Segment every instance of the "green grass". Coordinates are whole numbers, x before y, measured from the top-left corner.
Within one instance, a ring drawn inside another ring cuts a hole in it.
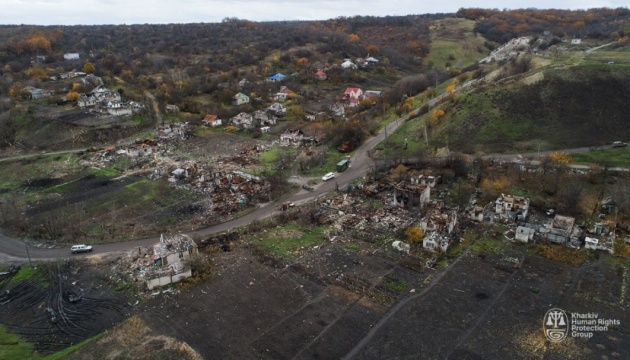
[[[43,357],[35,352],[33,345],[22,340],[19,336],[9,333],[4,326],[0,325],[0,348],[0,359],[43,359]]]
[[[484,40],[482,36],[476,35],[473,31],[475,22],[471,20],[457,19],[452,19],[447,24],[443,24],[438,30],[432,30],[432,39],[428,56],[422,61],[426,64],[432,63],[436,68],[445,68],[448,61],[453,68],[462,68],[470,65],[485,57],[489,50],[483,47]],[[482,53],[478,51],[478,47],[482,49]]]
[[[296,256],[301,250],[321,244],[327,240],[324,232],[325,228],[302,225],[294,223],[291,223],[284,226],[271,229],[259,235],[258,239],[252,240],[254,245],[264,251],[275,256],[283,258],[290,258]]]
[[[343,246],[347,249],[355,251],[360,251],[361,249],[359,245],[355,243],[347,243]]]
[[[603,62],[608,62],[613,61],[616,63],[614,65],[626,64],[630,63],[630,48],[625,48],[625,50],[618,51],[612,50],[607,50],[607,48],[603,48],[590,53],[585,55],[585,59],[590,61]]]
[[[62,359],[69,355],[69,354],[86,345],[103,337],[106,333],[104,332],[99,334],[85,340],[81,342],[56,353],[49,355],[43,358],[45,360],[57,360]]]
[[[149,179],[143,179],[127,185],[125,187],[126,190],[130,191],[133,196],[141,199],[144,201],[146,201],[156,197],[157,189],[160,185],[160,184],[156,182]]]
[[[385,276],[383,279],[382,285],[396,293],[400,293],[405,290],[408,286],[409,284],[405,281],[389,276]]]
[[[259,154],[259,159],[261,163],[261,164],[268,165],[266,166],[273,164],[279,157],[282,150],[280,147],[273,147]]]
[[[482,254],[490,254],[494,255],[501,254],[504,252],[502,241],[500,240],[484,237],[482,237],[474,242],[470,247],[471,250],[477,253]]]
[[[18,283],[24,281],[35,278],[40,279],[43,283],[45,280],[41,271],[39,267],[26,265],[21,267],[19,271],[10,279],[9,283],[12,284]]]
[[[615,148],[599,150],[594,150],[582,153],[571,154],[574,163],[579,164],[615,166],[622,167],[630,167],[630,148],[626,147],[622,148]]]
[[[330,149],[326,155],[325,161],[321,165],[315,166],[300,172],[301,175],[308,176],[322,176],[329,172],[335,172],[337,163],[344,159],[347,156],[353,153],[342,153],[335,149]]]
[[[37,353],[35,350],[33,345],[25,341],[17,335],[8,332],[4,326],[0,325],[0,359],[20,359],[43,360],[57,360],[65,358],[71,353],[91,342],[99,339],[105,335],[105,332],[92,337],[58,352],[46,356]]]

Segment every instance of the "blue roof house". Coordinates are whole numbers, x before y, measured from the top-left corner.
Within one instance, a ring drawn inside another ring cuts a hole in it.
[[[286,77],[285,75],[281,73],[277,73],[267,78],[267,81],[274,82],[278,82],[283,81]]]

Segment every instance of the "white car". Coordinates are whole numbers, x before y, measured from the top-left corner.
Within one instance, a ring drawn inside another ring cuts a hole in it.
[[[332,172],[330,172],[328,173],[322,177],[322,181],[326,181],[334,178],[335,176],[336,175]]]
[[[83,245],[73,245],[71,248],[71,250],[73,254],[83,252],[90,252],[92,251],[92,247],[93,246],[81,244]]]

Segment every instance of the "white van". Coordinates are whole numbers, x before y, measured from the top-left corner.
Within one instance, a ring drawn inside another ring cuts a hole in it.
[[[73,245],[71,248],[71,250],[73,254],[83,252],[91,252],[92,250],[92,246],[88,245],[80,244],[82,245]]]

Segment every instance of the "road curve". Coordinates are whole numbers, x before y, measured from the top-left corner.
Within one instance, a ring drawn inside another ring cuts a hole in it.
[[[392,133],[409,118],[404,116],[387,125],[358,148],[350,160],[350,167],[345,171],[337,174],[333,180],[316,185],[314,191],[301,190],[293,195],[283,197],[279,200],[262,206],[243,216],[214,226],[198,229],[186,234],[205,236],[244,226],[255,220],[267,218],[278,212],[277,205],[278,201],[291,201],[298,204],[308,201],[334,189],[337,184],[341,190],[355,179],[365,176],[372,162],[367,152],[384,139],[386,133]],[[23,259],[42,260],[84,256],[92,254],[103,254],[130,250],[140,247],[147,247],[159,240],[159,236],[150,237],[142,239],[94,245],[94,249],[92,253],[72,255],[68,247],[61,248],[55,247],[51,248],[30,246],[19,240],[0,233],[0,253],[10,257]],[[29,156],[43,156],[40,154],[12,157],[13,160],[25,158]],[[77,152],[85,150],[69,150],[49,154]]]
[[[353,181],[366,175],[374,161],[368,156],[368,152],[384,139],[386,134],[393,134],[410,116],[405,115],[385,126],[377,133],[365,141],[355,152],[351,158],[349,168],[345,171],[337,174],[333,180],[316,185],[314,191],[301,190],[296,193],[264,205],[241,217],[216,225],[195,230],[186,234],[193,235],[207,236],[247,225],[253,221],[263,219],[278,213],[277,204],[281,201],[291,201],[298,204],[314,199],[338,186],[342,190]],[[19,240],[0,233],[0,253],[10,258],[33,259],[40,260],[66,258],[73,256],[84,256],[88,254],[71,255],[69,248],[51,248],[30,246]],[[159,240],[159,235],[147,238],[95,245],[92,254],[102,254],[125,251],[141,247],[147,247]],[[538,153],[518,154],[493,154],[483,155],[484,158],[492,158],[502,161],[518,162],[550,154],[552,152],[542,152]],[[32,156],[42,156],[42,154],[33,154],[1,159],[0,161],[6,161],[26,158]],[[564,150],[569,153],[582,152],[595,149],[588,147]],[[84,149],[78,149],[48,153],[49,155],[85,151]],[[589,169],[587,165],[570,165],[577,169]],[[626,171],[630,169],[620,168],[614,168],[610,170]],[[597,149],[608,148],[611,146],[604,146]]]

